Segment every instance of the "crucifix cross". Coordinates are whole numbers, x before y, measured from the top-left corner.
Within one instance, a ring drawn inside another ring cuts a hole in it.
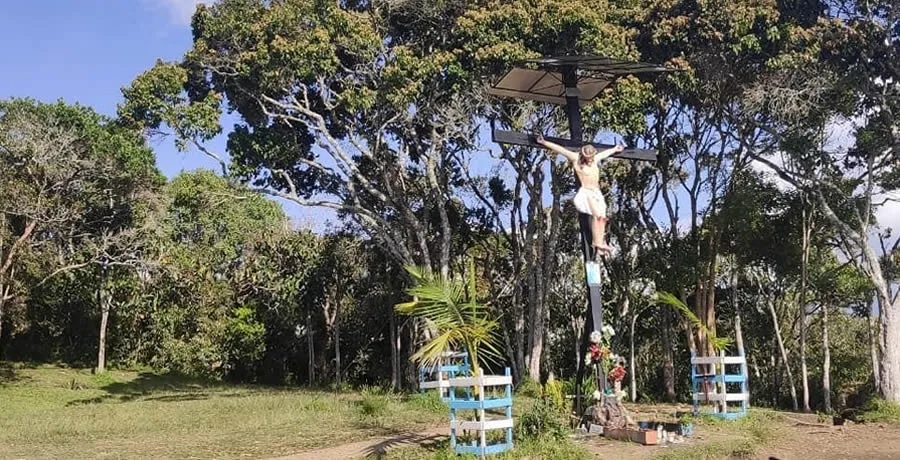
[[[559,56],[526,61],[538,69],[514,68],[495,85],[489,89],[489,93],[496,96],[530,100],[565,106],[569,125],[570,139],[546,138],[547,140],[574,150],[580,149],[583,145],[590,144],[600,151],[613,146],[583,141],[581,105],[592,100],[621,76],[640,74],[667,72],[671,70],[656,65],[637,62],[631,62],[597,56]],[[591,214],[578,213],[589,303],[589,311],[580,336],[580,351],[586,348],[590,331],[602,329],[602,302],[601,293],[602,283],[599,277],[599,267],[594,264],[594,249],[592,245]],[[492,130],[492,140],[501,144],[540,147],[533,135],[501,130]],[[611,156],[617,158],[641,161],[655,161],[658,155],[655,150],[627,149]],[[585,365],[579,358],[576,377],[576,412],[580,417],[582,406],[581,386]],[[603,378],[601,384],[605,385],[607,379]],[[593,275],[591,269],[597,270]]]

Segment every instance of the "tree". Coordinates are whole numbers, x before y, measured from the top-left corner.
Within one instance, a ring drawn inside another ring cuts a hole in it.
[[[668,243],[675,245],[690,265],[691,285],[676,286],[677,292],[692,303],[694,312],[712,333],[716,333],[716,282],[719,271],[719,256],[723,250],[723,229],[725,221],[720,215],[735,190],[734,178],[747,169],[753,152],[770,150],[774,146],[745,114],[744,95],[778,58],[790,49],[789,37],[794,26],[782,23],[777,3],[772,2],[704,0],[700,1],[648,1],[645,8],[635,8],[626,20],[637,30],[636,43],[643,60],[668,64],[684,71],[657,82],[654,89],[658,96],[650,100],[644,114],[653,121],[645,132],[635,137],[660,151],[658,187],[657,197],[662,198],[668,220]],[[701,329],[690,345],[700,353],[712,353],[712,347]],[[648,212],[644,218],[656,229],[662,228]],[[689,227],[678,222],[686,216]],[[686,204],[678,197],[687,195]]]
[[[341,334],[342,316],[348,313],[346,306],[354,299],[354,294],[358,289],[358,284],[365,268],[362,251],[359,240],[349,236],[333,235],[325,239],[322,250],[323,255],[319,263],[317,277],[320,283],[318,290],[319,301],[325,321],[325,325],[329,332],[329,341],[334,351],[334,369],[335,383],[339,389],[342,384]]]
[[[287,219],[278,204],[206,170],[178,175],[165,188],[165,201],[149,244],[161,267],[154,273],[153,286],[160,298],[161,307],[148,312],[146,330],[156,335],[151,342],[155,348],[150,352],[158,366],[214,377],[228,376],[240,371],[243,360],[257,361],[265,352],[262,348],[266,333],[258,328],[263,312],[255,301],[246,301],[246,290],[265,288],[266,277],[261,274],[259,283],[251,286],[246,284],[256,278],[247,276],[245,265],[251,262],[247,259],[266,247],[268,241],[285,235],[289,229]],[[246,341],[238,336],[247,332]]]
[[[454,81],[451,53],[430,52],[398,31],[391,15],[379,8],[308,1],[276,2],[234,0],[199,9],[193,20],[194,46],[181,63],[159,63],[125,90],[126,102],[119,111],[124,119],[142,126],[172,128],[183,145],[191,143],[221,160],[202,143],[221,131],[217,121],[224,98],[244,119],[229,135],[229,173],[268,193],[305,205],[330,208],[346,216],[377,241],[400,263],[421,265],[447,275],[450,263],[450,228],[446,208],[452,164],[448,156],[467,132],[467,114],[459,111],[450,103]],[[438,13],[421,21],[440,19]]]
[[[769,166],[786,182],[809,195],[827,221],[841,237],[841,251],[873,282],[880,314],[880,385],[882,396],[892,401],[900,401],[900,297],[887,280],[881,262],[885,254],[879,255],[871,235],[877,227],[876,212],[900,186],[900,133],[897,115],[900,104],[900,91],[894,83],[900,76],[895,66],[882,64],[896,62],[900,53],[897,37],[898,10],[887,5],[840,1],[832,10],[836,16],[824,18],[809,39],[811,54],[796,53],[783,71],[760,85],[759,93],[770,121],[767,132],[780,143],[782,150],[777,155],[756,154],[755,158]],[[858,127],[852,132],[854,143],[848,149],[828,142],[826,127],[842,117],[859,119]]]
[[[3,323],[4,304],[12,299],[10,288],[15,279],[18,258],[33,245],[43,245],[42,251],[56,256],[45,277],[95,264],[118,263],[110,259],[111,242],[129,229],[139,211],[140,193],[161,183],[161,175],[155,168],[153,155],[138,132],[122,126],[85,107],[62,103],[44,104],[25,99],[0,102],[0,163],[7,166],[0,195],[0,222],[6,235],[0,243],[0,329]],[[104,369],[104,344],[107,304],[99,297],[98,309],[103,311],[98,356],[98,369]]]
[[[171,129],[182,146],[192,145],[219,161],[224,172],[266,192],[305,205],[333,209],[380,245],[400,265],[417,265],[447,277],[457,252],[453,239],[468,213],[459,211],[459,187],[466,185],[461,170],[478,148],[478,123],[488,116],[510,126],[514,121],[498,112],[482,92],[484,82],[494,78],[516,59],[576,50],[600,54],[635,55],[626,44],[626,30],[608,21],[606,10],[584,0],[574,5],[545,0],[533,5],[487,2],[342,2],[325,4],[312,0],[285,2],[229,0],[198,9],[193,21],[194,45],[179,63],[160,63],[137,78],[124,92],[127,99],[118,112],[126,122],[153,129]],[[512,223],[517,233],[511,236],[522,301],[523,311],[515,315],[515,340],[528,340],[516,349],[516,363],[525,362],[523,348],[528,348],[530,373],[539,378],[545,331],[547,287],[553,276],[559,231],[561,187],[553,187],[554,204],[545,219],[543,206],[544,158],[516,148],[503,156],[516,170],[516,198],[528,201]],[[223,154],[209,150],[204,142],[219,133],[218,116],[226,106],[237,111],[242,121],[229,135],[227,165]],[[506,203],[484,202],[497,227],[502,227]]]

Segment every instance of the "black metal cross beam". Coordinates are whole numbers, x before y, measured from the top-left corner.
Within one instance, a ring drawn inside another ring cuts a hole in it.
[[[492,138],[493,142],[504,144],[535,147],[543,147],[537,143],[534,135],[504,130],[498,130],[496,129],[492,131]],[[615,158],[643,161],[657,161],[657,151],[644,149],[626,149],[611,156]],[[546,140],[577,151],[584,145],[592,145],[599,150],[602,150],[614,147],[613,145],[590,142],[580,142],[570,139],[551,137],[545,137]]]

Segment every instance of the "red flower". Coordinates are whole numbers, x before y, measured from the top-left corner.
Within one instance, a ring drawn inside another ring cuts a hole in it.
[[[591,357],[591,362],[595,362],[599,361],[600,357],[600,351],[598,347],[594,344],[591,344],[589,348],[589,352]]]
[[[609,372],[608,376],[609,380],[614,382],[617,381],[621,381],[624,377],[626,373],[624,366],[616,366]]]

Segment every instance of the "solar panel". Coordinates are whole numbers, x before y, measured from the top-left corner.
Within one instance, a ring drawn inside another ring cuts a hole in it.
[[[562,75],[558,72],[518,68],[514,68],[503,77],[498,83],[488,90],[488,93],[497,96],[532,100],[561,105],[565,105],[566,88],[562,80]],[[579,100],[581,104],[588,102],[594,98],[614,80],[611,79],[588,77],[578,78]]]
[[[528,63],[533,63],[544,68],[552,68],[573,67],[577,69],[605,74],[618,76],[645,73],[651,73],[670,72],[674,70],[654,64],[616,59],[602,56],[588,55],[577,55],[575,56],[563,56],[547,57],[524,61]]]
[[[582,55],[549,57],[523,61],[540,69],[513,68],[495,85],[489,89],[488,93],[496,96],[517,98],[561,105],[566,105],[566,87],[563,82],[563,73],[574,69],[584,71],[577,74],[577,83],[579,103],[583,105],[593,99],[604,89],[611,85],[616,79],[627,75],[668,72],[673,70],[653,64],[620,60],[601,56]]]

